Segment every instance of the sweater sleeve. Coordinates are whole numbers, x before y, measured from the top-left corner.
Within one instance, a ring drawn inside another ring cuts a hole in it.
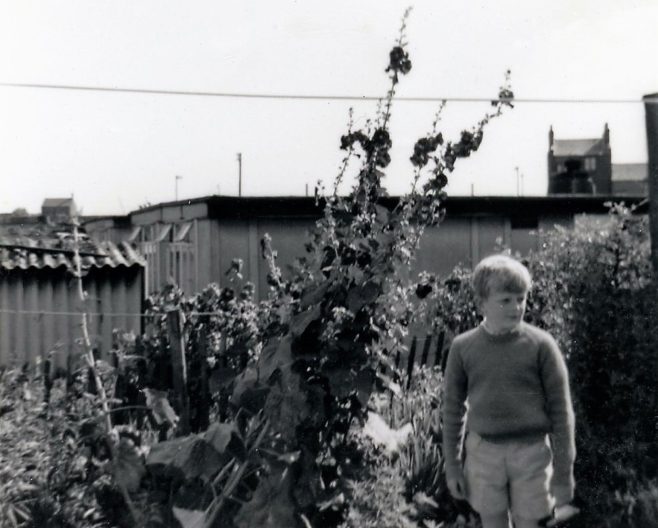
[[[443,426],[443,449],[445,460],[447,478],[455,477],[461,470],[461,452],[466,410],[467,384],[467,378],[457,340],[454,340],[448,355],[444,379]]]
[[[541,374],[545,396],[547,413],[552,425],[551,441],[553,452],[553,462],[554,470],[551,489],[558,505],[567,503],[573,499],[575,485],[573,471],[575,456],[575,420],[569,386],[567,367],[558,346],[553,338],[549,336],[542,349]]]

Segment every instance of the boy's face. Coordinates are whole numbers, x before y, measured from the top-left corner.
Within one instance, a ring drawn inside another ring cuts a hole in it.
[[[503,332],[512,330],[522,321],[526,307],[527,292],[514,292],[506,291],[494,288],[486,299],[482,300],[480,306],[484,316],[486,317],[488,327],[495,332]]]

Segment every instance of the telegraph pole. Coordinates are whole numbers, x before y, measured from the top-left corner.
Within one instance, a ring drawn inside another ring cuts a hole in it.
[[[658,93],[643,96],[645,110],[647,143],[648,149],[648,176],[649,198],[649,223],[651,243],[651,262],[655,276],[658,277]]]
[[[177,175],[175,177],[175,201],[178,201],[178,181],[183,178],[181,177],[183,176]]]
[[[242,154],[238,152],[237,156],[238,166],[238,196],[241,197],[242,195]]]

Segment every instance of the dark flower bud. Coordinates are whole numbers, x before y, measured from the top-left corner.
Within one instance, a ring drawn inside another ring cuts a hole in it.
[[[432,291],[432,285],[427,283],[421,283],[417,285],[416,290],[416,294],[419,299],[423,299],[429,295]]]
[[[385,129],[379,128],[373,133],[372,139],[372,143],[377,147],[390,148],[392,144],[389,132]]]
[[[400,66],[400,71],[401,73],[406,74],[411,70],[412,66],[412,65],[411,61],[407,58],[406,58],[401,61]]]
[[[435,180],[436,178],[437,187],[439,190],[444,188],[448,183],[448,179],[446,175],[442,172],[438,174],[437,174]]]
[[[501,88],[499,92],[499,101],[504,105],[506,105],[510,107],[510,108],[514,108],[514,106],[511,102],[511,101],[514,97],[514,93],[509,89],[505,88]],[[495,101],[493,104],[495,105]]]
[[[228,302],[234,299],[235,297],[235,293],[233,289],[231,288],[224,288],[221,293],[220,300],[221,301]]]
[[[366,252],[360,252],[357,256],[356,260],[357,264],[360,268],[364,268],[370,265],[372,260],[370,253]]]
[[[390,61],[389,65],[385,71],[392,71],[396,74],[399,72],[403,74],[407,74],[411,70],[412,64],[408,57],[408,53],[404,51],[403,47],[397,46],[391,50],[390,55]]]
[[[385,150],[377,152],[377,156],[376,161],[376,165],[383,168],[387,167],[390,164],[391,160],[390,154]]]
[[[354,140],[352,134],[348,134],[346,135],[341,136],[341,144],[340,148],[343,150],[347,150],[353,144]]]

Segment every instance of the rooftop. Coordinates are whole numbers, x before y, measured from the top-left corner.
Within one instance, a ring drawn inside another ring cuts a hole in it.
[[[111,216],[104,219],[97,218],[85,225],[92,230],[100,225],[104,227],[109,223],[128,225],[144,225],[154,223],[184,222],[198,218],[223,219],[274,218],[320,218],[324,206],[312,197],[288,196],[241,197],[212,195],[193,199],[161,203],[132,212],[125,216]],[[448,217],[490,215],[525,216],[532,214],[554,215],[587,213],[592,214],[606,214],[609,208],[607,204],[623,200],[628,205],[640,204],[646,198],[641,194],[624,196],[604,195],[558,194],[546,196],[450,196],[445,201]],[[390,196],[380,199],[380,204],[391,209],[398,203],[399,197]],[[637,209],[637,213],[646,213],[647,207],[645,204]]]
[[[61,232],[54,237],[46,239],[36,239],[24,236],[10,237],[0,237],[0,270],[58,268],[63,267],[72,272],[75,267],[74,256],[75,255],[73,233]],[[127,243],[97,242],[82,234],[78,242],[82,268],[87,271],[89,268],[145,266],[145,261],[141,255]]]
[[[70,198],[46,198],[43,203],[41,207],[58,207],[69,206],[74,204],[74,199]]]
[[[579,156],[600,155],[606,152],[606,146],[604,142],[600,137],[596,139],[572,139],[554,140],[552,147],[553,154],[556,156]]]
[[[648,163],[627,163],[625,164],[612,164],[612,181],[646,181],[648,178]]]

